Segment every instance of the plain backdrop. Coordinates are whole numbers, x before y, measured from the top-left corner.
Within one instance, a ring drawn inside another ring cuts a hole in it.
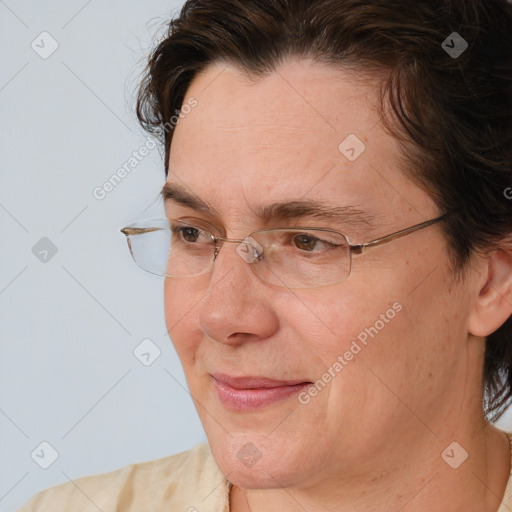
[[[144,60],[161,25],[180,9],[181,0],[155,0],[118,2],[93,0],[46,1],[0,0],[0,36],[2,44],[0,75],[0,166],[1,170],[0,209],[0,512],[15,510],[36,492],[58,483],[183,451],[206,439],[186,386],[179,362],[167,335],[163,316],[162,279],[139,270],[131,260],[120,228],[136,219],[155,200],[165,179],[160,151],[153,148],[117,185],[103,194],[94,193],[148,141],[135,121],[133,96]],[[512,430],[511,416],[499,425]]]

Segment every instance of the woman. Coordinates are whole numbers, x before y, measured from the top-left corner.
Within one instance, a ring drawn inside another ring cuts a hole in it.
[[[69,483],[36,496],[22,511],[56,510],[245,512],[347,510],[354,511],[507,511],[512,509],[511,437],[488,422],[502,414],[512,395],[512,251],[510,243],[512,208],[508,192],[512,178],[512,6],[505,0],[451,0],[404,2],[393,0],[189,0],[151,57],[140,90],[137,111],[144,128],[161,136],[165,150],[164,219],[125,227],[133,257],[142,268],[165,276],[165,315],[170,336],[180,358],[209,443],[174,456]]]

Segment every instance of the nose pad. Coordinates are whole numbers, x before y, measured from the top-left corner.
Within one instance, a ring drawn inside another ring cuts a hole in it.
[[[261,257],[263,253],[263,249],[259,243],[255,239],[251,237],[247,237],[244,241],[239,244],[236,249],[237,254],[245,261],[250,264],[252,263]]]

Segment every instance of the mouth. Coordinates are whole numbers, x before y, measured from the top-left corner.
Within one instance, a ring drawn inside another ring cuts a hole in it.
[[[262,409],[287,399],[294,395],[298,394],[302,390],[313,383],[309,381],[299,380],[277,380],[264,377],[251,376],[241,377],[233,377],[223,374],[210,374],[220,401],[227,410],[239,412]]]

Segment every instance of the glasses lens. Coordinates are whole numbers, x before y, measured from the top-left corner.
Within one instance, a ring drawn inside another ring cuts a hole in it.
[[[291,288],[313,288],[332,284],[343,281],[349,274],[351,262],[349,245],[343,234],[327,230],[273,230],[254,233],[252,237],[263,247],[263,258],[255,263],[254,270],[262,279],[270,283]]]
[[[167,254],[166,271],[166,276],[189,276],[198,275],[206,271],[212,263],[215,249],[215,243],[212,234],[198,226],[177,221],[169,221],[170,233],[171,239]]]
[[[142,223],[133,224],[126,229],[129,247],[133,258],[139,267],[149,272],[159,275],[165,275],[165,258],[161,255],[167,253],[170,243],[170,233],[166,222],[159,220]]]
[[[177,221],[169,221],[160,219],[132,225],[128,229],[128,241],[132,255],[138,266],[147,271],[161,276],[178,277],[197,275],[206,271],[213,260],[215,246],[211,234],[197,226]]]
[[[349,275],[351,264],[350,248],[345,236],[337,232],[328,230],[275,229],[253,233],[237,250],[241,256],[263,280],[279,286],[291,288],[314,288],[342,282]],[[143,223],[135,224],[125,230],[132,255],[137,264],[145,270],[161,276],[182,277],[199,275],[208,271],[213,263],[215,251],[215,240],[212,234],[200,225],[171,220],[154,220]]]

